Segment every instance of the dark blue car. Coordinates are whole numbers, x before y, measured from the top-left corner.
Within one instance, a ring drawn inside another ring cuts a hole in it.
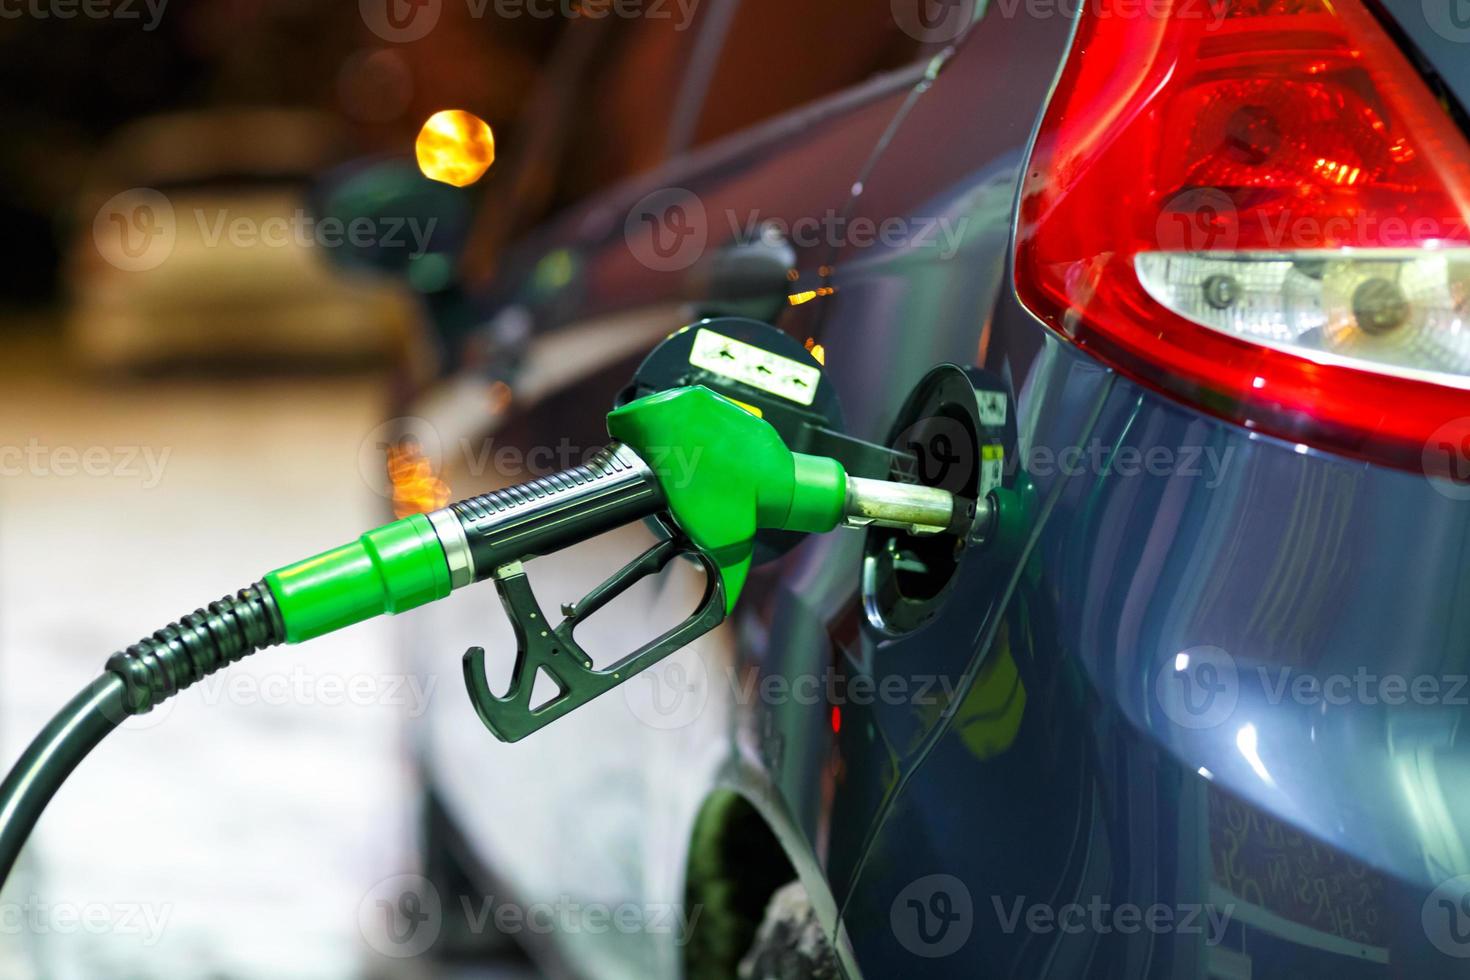
[[[431,809],[431,866],[546,915],[501,925],[562,970],[584,977],[1434,978],[1470,975],[1470,685],[1470,147],[1470,8],[1461,0],[812,0],[707,0],[686,12],[573,24],[545,97],[548,110],[515,186],[553,218],[498,217],[511,246],[464,290],[476,315],[444,332],[451,371],[413,405],[441,439],[456,497],[545,474],[603,440],[601,418],[652,346],[684,324],[769,323],[825,367],[849,436],[908,455],[916,478],[977,498],[997,488],[1009,504],[1007,529],[987,541],[876,530],[811,537],[759,566],[734,621],[642,677],[515,747],[494,744],[461,698],[437,698],[418,739]],[[426,673],[469,644],[514,651],[483,596],[460,595],[421,614],[410,654]],[[613,656],[689,610],[696,586],[681,570],[589,629]],[[641,527],[531,566],[547,599],[577,597],[647,542]]]

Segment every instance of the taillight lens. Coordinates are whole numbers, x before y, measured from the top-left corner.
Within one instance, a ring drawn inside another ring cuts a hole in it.
[[[1359,0],[1092,0],[1083,6],[1074,47],[1043,119],[1028,171],[1017,240],[1017,286],[1022,301],[1045,322],[1125,372],[1224,417],[1295,440],[1399,464],[1420,463],[1426,439],[1445,423],[1470,414],[1470,147],[1446,110]]]

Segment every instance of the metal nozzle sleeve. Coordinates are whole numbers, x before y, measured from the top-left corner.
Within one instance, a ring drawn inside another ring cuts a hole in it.
[[[991,509],[988,498],[978,503],[934,487],[848,477],[845,507],[845,524],[855,527],[875,525],[900,529],[916,535],[948,533],[966,536],[979,521],[988,521]]]

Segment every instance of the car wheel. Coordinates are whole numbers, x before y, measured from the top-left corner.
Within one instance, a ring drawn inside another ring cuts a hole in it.
[[[836,955],[821,926],[806,890],[799,881],[793,881],[776,891],[767,906],[765,915],[752,945],[739,967],[739,980],[840,980],[841,975]]]

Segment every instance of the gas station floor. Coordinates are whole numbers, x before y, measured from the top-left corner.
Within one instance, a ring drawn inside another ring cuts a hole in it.
[[[532,975],[514,964],[442,973],[425,961],[388,959],[371,949],[372,889],[383,880],[410,871],[415,797],[405,726],[413,704],[381,621],[296,649],[269,650],[200,685],[108,739],[58,794],[0,899],[0,976],[19,978],[431,978],[518,980]],[[253,582],[263,571],[349,539],[390,515],[359,469],[365,443],[383,417],[381,380],[365,377],[95,383],[61,372],[58,355],[19,344],[0,368],[0,760],[7,768],[50,715],[97,673],[109,653],[199,605]]]

